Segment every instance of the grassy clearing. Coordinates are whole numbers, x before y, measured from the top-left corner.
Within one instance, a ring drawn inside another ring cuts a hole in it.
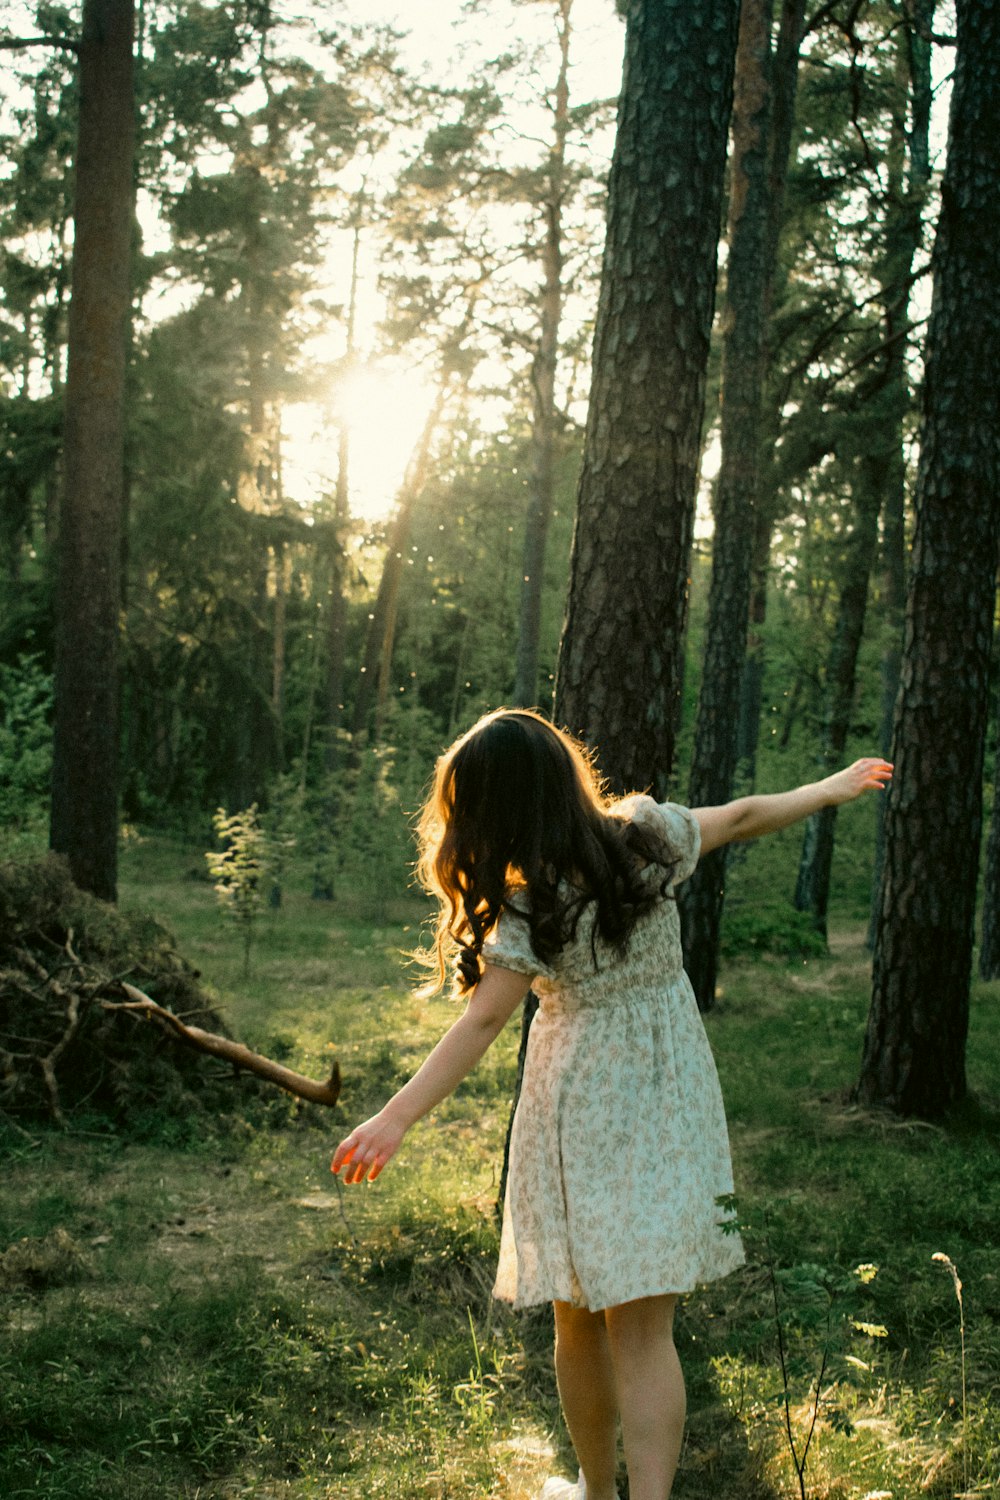
[[[570,1469],[551,1376],[548,1314],[514,1318],[489,1299],[497,1243],[492,1208],[514,1062],[514,1027],[452,1101],[413,1134],[399,1163],[372,1188],[341,1193],[327,1172],[330,1150],[345,1125],[376,1107],[449,1021],[449,1002],[417,1002],[407,990],[399,953],[415,941],[423,910],[417,902],[388,906],[376,926],[348,894],[332,909],[291,891],[283,911],[265,917],[247,984],[238,935],[220,922],[196,852],[150,843],[127,855],[125,893],[172,925],[241,1035],[320,1077],[333,1049],[345,1069],[345,1097],[332,1118],[283,1100],[218,1130],[166,1120],[138,1143],[86,1132],[6,1139],[0,1197],[0,1430],[0,1495],[73,1500],[253,1500],[370,1497],[525,1500],[553,1468]],[[765,1500],[802,1494],[788,1450],[770,1271],[780,1300],[792,1429],[801,1447],[813,1415],[815,1385],[827,1347],[819,1415],[803,1481],[810,1500],[994,1494],[1000,1475],[1000,1290],[998,1286],[1000,1026],[995,985],[974,998],[969,1077],[980,1102],[946,1130],[879,1120],[844,1106],[843,1089],[856,1070],[868,996],[858,909],[836,934],[833,955],[729,966],[710,1030],[728,1103],[751,1266],[727,1283],[688,1299],[678,1334],[690,1392],[690,1430],[676,1492],[680,1500]],[[949,1254],[964,1281],[967,1396],[964,1425],[958,1307],[950,1273],[931,1256]],[[851,1274],[862,1263],[879,1267],[867,1283]]]

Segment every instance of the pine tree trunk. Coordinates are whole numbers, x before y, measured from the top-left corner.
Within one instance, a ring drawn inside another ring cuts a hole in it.
[[[325,571],[328,587],[325,640],[325,721],[323,743],[323,762],[326,774],[335,774],[339,761],[339,747],[344,715],[344,693],[347,625],[346,568],[349,519],[348,506],[340,501],[341,482],[338,474],[346,473],[348,442],[347,434],[342,434],[338,447],[343,450],[338,473],[337,496],[332,520],[327,523],[328,544],[326,548]]]
[[[426,483],[430,463],[431,447],[447,396],[447,386],[442,384],[428,416],[400,491],[397,507],[389,532],[386,555],[375,602],[366,637],[365,651],[354,709],[353,731],[358,750],[369,731],[373,705],[384,704],[393,652],[398,595],[402,575],[404,550],[408,543],[414,510]]]
[[[765,662],[764,648],[770,549],[776,514],[777,494],[768,455],[773,451],[780,426],[780,414],[776,407],[768,411],[766,397],[760,427],[764,442],[757,443],[762,472],[758,475],[751,575],[749,625],[741,685],[738,742],[738,778],[747,790],[754,787],[761,719]],[[766,389],[771,360],[770,320],[774,299],[779,246],[784,219],[784,200],[794,129],[799,65],[804,22],[805,0],[783,0],[771,66],[771,121],[768,169],[768,241],[766,259],[770,276],[765,290],[764,319],[765,347],[762,386]]]
[[[890,394],[894,390],[899,417],[890,436],[892,451],[883,503],[883,625],[885,641],[880,664],[881,702],[880,751],[889,756],[894,711],[899,682],[906,597],[906,467],[903,452],[903,415],[910,401],[907,368],[908,339],[901,334],[907,325],[913,265],[922,239],[922,212],[930,179],[929,134],[932,93],[930,34],[936,0],[919,0],[897,44],[897,80],[900,96],[905,95],[908,78],[910,99],[909,159],[908,180],[903,192],[904,133],[901,120],[892,127],[899,144],[891,156],[900,162],[889,170],[888,197],[895,200],[883,283],[886,288],[885,311],[887,337],[894,338],[888,352]],[[871,910],[868,939],[869,948],[874,945],[878,900],[884,857],[884,819],[886,800],[880,797],[877,803]]]
[[[272,685],[271,708],[274,721],[278,769],[284,766],[284,735],[286,692],[287,648],[287,604],[292,578],[292,557],[285,539],[277,538],[272,549],[274,575],[273,635],[272,654]]]
[[[555,404],[555,385],[562,306],[562,204],[565,193],[565,151],[569,122],[569,53],[572,0],[559,0],[558,28],[560,63],[554,95],[554,139],[548,162],[546,195],[542,206],[545,226],[541,252],[543,275],[540,312],[541,324],[532,369],[532,465],[530,499],[524,538],[514,690],[514,704],[531,707],[537,702],[539,645],[545,558],[549,526],[553,509],[557,424]]]
[[[857,662],[863,636],[870,577],[878,546],[878,521],[881,498],[884,490],[884,464],[876,460],[860,460],[859,493],[855,494],[856,522],[848,543],[840,587],[837,619],[827,666],[825,686],[827,703],[822,746],[823,775],[839,767],[849,736],[856,684]],[[794,900],[795,909],[811,913],[814,928],[825,938],[837,808],[829,807],[812,816],[806,823]]]
[[[628,7],[625,66],[616,142],[609,183],[608,226],[594,346],[593,376],[571,565],[568,605],[557,674],[556,717],[599,751],[601,765],[616,790],[650,787],[664,798],[674,758],[687,608],[688,576],[732,83],[739,0],[649,0]]]
[[[982,776],[1000,515],[1000,415],[996,379],[1000,355],[1000,181],[995,146],[1000,130],[1000,95],[995,63],[1000,51],[1000,14],[992,0],[957,0],[958,41],[942,202],[934,251],[934,289],[927,345],[920,462],[902,670],[893,741],[895,773],[886,814],[886,858],[880,897],[871,1005],[857,1096],[862,1103],[928,1117],[940,1114],[966,1094],[965,1057],[982,800]]]
[[[710,0],[694,8],[680,0],[649,0],[628,10],[624,75],[609,190],[607,234],[594,345],[592,382],[566,614],[557,671],[555,717],[599,750],[601,768],[616,791],[650,787],[663,799],[672,766],[682,679],[690,549],[699,460],[739,0]],[[524,1011],[520,1056],[522,1067],[534,1007],[530,996]]]
[[[329,547],[329,592],[327,634],[326,725],[323,765],[328,776],[334,776],[339,762],[339,743],[343,724],[347,618],[347,548],[350,523],[350,461],[351,435],[346,420],[341,422],[338,438],[338,462]],[[346,330],[345,379],[354,367],[356,359],[356,336],[361,238],[367,204],[367,183],[358,191],[352,216],[353,233],[351,271]]]
[[[1000,744],[994,750],[994,783],[993,806],[987,847],[982,908],[982,930],[979,957],[979,974],[982,979],[991,980],[1000,977]],[[1000,713],[996,720],[1000,726]]]
[[[746,790],[752,790],[755,783],[757,754],[763,705],[764,668],[764,631],[767,607],[767,590],[772,530],[772,507],[768,497],[763,497],[758,487],[758,504],[754,518],[754,538],[752,547],[749,616],[746,651],[742,672],[737,743],[738,779]]]
[[[715,500],[713,557],[705,651],[688,800],[692,806],[714,806],[730,801],[736,768],[741,684],[748,625],[755,508],[759,473],[758,452],[764,356],[765,309],[772,268],[768,262],[771,21],[774,0],[743,0],[736,65],[730,193],[729,248],[722,371],[721,432],[722,455]],[[705,856],[681,891],[680,902],[686,968],[700,1007],[707,1010],[714,1002],[727,851],[719,849]]]
[[[85,0],[82,26],[73,267],[69,335],[69,362],[65,403],[64,491],[60,516],[57,583],[55,719],[50,839],[53,849],[67,855],[75,882],[107,900],[116,899],[119,744],[118,634],[121,604],[121,540],[124,485],[124,402],[134,184],[133,0]]]

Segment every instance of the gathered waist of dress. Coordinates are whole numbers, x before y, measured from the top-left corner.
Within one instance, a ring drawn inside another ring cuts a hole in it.
[[[683,986],[683,970],[640,987],[633,984],[621,986],[605,985],[591,992],[585,987],[564,990],[555,988],[538,991],[540,1013],[555,1017],[559,1016],[618,1011],[624,1009],[639,1009],[659,1008],[668,1000],[670,992]]]

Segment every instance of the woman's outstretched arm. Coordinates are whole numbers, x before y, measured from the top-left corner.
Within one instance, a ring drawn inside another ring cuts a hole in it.
[[[335,1173],[343,1172],[343,1182],[352,1183],[375,1179],[398,1149],[408,1129],[448,1095],[476,1065],[526,995],[531,983],[530,977],[488,964],[480,981],[471,994],[464,1014],[454,1023],[414,1075],[375,1116],[355,1128],[337,1147],[330,1168]]]
[[[723,806],[691,809],[701,828],[701,849],[702,855],[729,842],[750,840],[778,830],[808,817],[825,807],[852,801],[866,791],[883,788],[892,776],[892,766],[880,757],[862,758],[845,769],[819,781],[801,786],[789,792],[746,796]]]

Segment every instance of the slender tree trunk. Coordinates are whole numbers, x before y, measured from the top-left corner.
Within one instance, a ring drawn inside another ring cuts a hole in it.
[[[65,319],[67,298],[70,288],[72,252],[67,243],[67,221],[60,222],[57,235],[59,248],[51,305],[46,309],[43,319],[43,359],[52,397],[57,400],[62,400],[64,386],[63,367],[66,340]],[[43,533],[47,546],[54,549],[57,541],[59,506],[62,487],[62,457],[47,470],[44,482]],[[67,202],[67,214],[71,208]]]
[[[60,520],[56,614],[56,671],[51,833],[52,848],[67,855],[75,882],[107,900],[116,899],[119,745],[118,637],[121,602],[120,558],[124,480],[124,403],[134,182],[133,0],[85,0],[80,55],[80,92],[68,378],[65,403],[64,490]]]
[[[887,757],[890,750],[894,710],[899,684],[906,597],[906,469],[903,450],[903,417],[911,399],[906,365],[909,339],[902,335],[908,320],[913,265],[922,239],[922,214],[930,179],[929,133],[932,96],[930,35],[936,0],[917,0],[897,44],[897,97],[910,99],[910,130],[906,132],[904,119],[894,122],[893,137],[898,143],[892,155],[887,193],[896,203],[883,283],[886,287],[885,310],[890,396],[894,396],[899,415],[890,436],[892,447],[883,503],[883,626],[885,643],[880,664],[881,700],[880,750]],[[880,797],[877,804],[875,851],[868,942],[873,947],[877,920],[877,907],[884,857],[884,819],[886,800]],[[908,181],[903,189],[905,141],[909,147]]]
[[[722,370],[721,425],[722,456],[715,501],[713,557],[705,651],[688,800],[692,806],[720,805],[731,799],[736,768],[741,682],[747,635],[756,501],[767,291],[772,276],[768,256],[769,204],[770,59],[773,0],[743,0],[736,65],[730,181],[729,248]],[[680,899],[686,968],[701,1009],[709,1009],[714,1001],[727,850],[721,848],[705,856],[683,888]]]
[[[837,619],[826,671],[826,709],[822,749],[823,774],[839,766],[848,740],[855,695],[858,657],[863,637],[870,577],[877,552],[880,502],[884,489],[884,462],[862,458],[857,484],[855,524],[847,546],[839,592]],[[825,938],[837,808],[828,807],[806,820],[794,901],[797,910],[810,912],[814,927]]]
[[[772,409],[762,411],[760,427],[764,442],[758,441],[758,457],[761,467],[758,476],[754,522],[749,623],[741,686],[738,749],[739,779],[749,790],[754,786],[761,719],[765,662],[764,630],[766,622],[770,547],[776,517],[777,493],[771,458],[780,428],[781,415],[774,403],[769,403]],[[766,391],[772,356],[770,330],[780,238],[783,226],[785,193],[794,129],[799,66],[806,0],[782,0],[771,68],[771,123],[768,162],[768,221],[766,262],[768,269],[763,318],[765,343],[762,391]]]
[[[982,909],[982,931],[979,958],[979,974],[982,979],[991,980],[1000,977],[1000,710],[995,716],[997,743],[994,750],[994,779],[993,804],[987,848]]]
[[[861,1102],[921,1116],[938,1115],[966,1095],[965,1051],[982,803],[982,775],[1000,519],[1000,415],[996,379],[1000,358],[1000,177],[995,148],[1000,129],[996,60],[1000,53],[1000,13],[992,0],[957,0],[958,39],[946,167],[934,253],[934,289],[927,345],[920,462],[902,670],[893,741],[895,774],[886,814],[886,850],[874,959],[873,992],[857,1096]]]
[[[366,636],[365,652],[355,701],[353,731],[358,750],[369,731],[373,705],[379,701],[380,683],[387,685],[393,651],[398,594],[403,568],[404,550],[408,543],[413,514],[427,481],[433,441],[448,394],[448,387],[442,383],[426,420],[401,488],[395,514],[389,531],[386,554],[374,608]]]
[[[338,435],[338,463],[329,548],[329,590],[327,636],[326,727],[324,764],[327,775],[335,774],[339,761],[339,742],[343,723],[347,612],[347,547],[350,522],[350,431],[346,421],[342,421]],[[345,368],[348,375],[354,368],[357,352],[356,335],[361,237],[367,200],[366,184],[358,192],[354,208],[351,271],[346,333]]]
[[[338,479],[333,518],[327,523],[326,572],[328,592],[326,613],[324,718],[323,765],[327,774],[334,774],[339,763],[339,742],[343,726],[347,617],[347,540],[349,521],[349,507],[341,505],[340,493],[341,489],[340,473],[347,473],[349,437],[342,433],[337,448],[343,450],[338,466]]]
[[[272,707],[277,745],[279,767],[284,764],[284,729],[286,694],[287,640],[287,604],[292,574],[292,559],[287,543],[282,539],[277,539],[273,549],[274,586],[272,673]]]
[[[540,626],[547,536],[554,503],[554,481],[557,428],[555,386],[562,301],[562,206],[565,189],[565,152],[569,121],[569,64],[571,0],[558,0],[558,31],[560,62],[554,97],[554,139],[548,162],[547,188],[543,204],[544,234],[541,250],[543,277],[540,332],[532,367],[532,469],[530,499],[524,539],[514,691],[515,704],[533,706],[537,699]]]
[[[573,548],[568,604],[557,673],[556,716],[599,750],[601,765],[616,790],[648,787],[665,797],[674,758],[687,608],[689,559],[696,489],[739,5],[738,0],[648,0],[628,6],[623,86],[609,188],[607,235],[594,345],[593,376]]]
[[[267,517],[273,512],[275,493],[271,415],[267,398],[269,346],[273,345],[275,330],[267,303],[266,275],[261,241],[264,221],[263,180],[259,166],[250,161],[241,168],[246,182],[245,257],[240,297],[243,311],[246,367],[246,442],[243,465],[238,482],[238,500],[261,539],[255,578],[254,622],[246,643],[247,701],[236,708],[246,723],[238,739],[237,763],[232,767],[234,797],[240,807],[258,798],[269,774],[279,764],[278,735],[273,696],[274,649],[269,592]]]
[[[278,150],[277,121],[269,52],[272,17],[268,3],[255,12],[254,23],[259,33],[257,75],[266,97],[265,132],[262,144],[245,132],[237,151],[235,165],[241,187],[244,239],[240,286],[246,378],[246,430],[244,462],[238,488],[239,503],[254,518],[272,517],[280,504],[279,479],[280,450],[275,436],[279,419],[272,393],[276,387],[280,352],[281,319],[274,306],[271,258],[268,251],[271,176]],[[274,712],[273,678],[275,662],[274,622],[269,606],[268,547],[270,532],[265,519],[258,523],[266,544],[260,548],[257,584],[257,616],[253,639],[248,643],[247,670],[252,682],[244,712],[248,720],[235,777],[247,802],[258,798],[271,773],[282,763],[281,730]]]
[[[763,703],[764,665],[764,631],[767,607],[767,590],[772,530],[772,508],[765,497],[755,510],[751,565],[749,620],[746,651],[741,682],[737,746],[738,778],[749,791],[755,784],[757,752]]]

